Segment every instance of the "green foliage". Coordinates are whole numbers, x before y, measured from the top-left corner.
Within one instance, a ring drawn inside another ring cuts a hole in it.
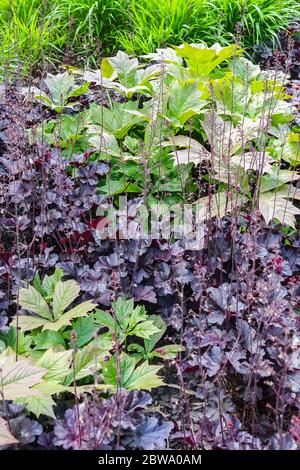
[[[145,0],[141,3],[137,0],[31,0],[0,0],[0,30],[2,65],[7,64],[15,70],[20,62],[24,67],[24,75],[32,67],[36,69],[42,66],[44,62],[56,63],[71,57],[72,62],[85,63],[89,66],[98,67],[100,54],[107,55],[121,48],[131,54],[149,53],[157,48],[173,44],[179,45],[186,41],[197,43],[201,41],[211,46],[216,40],[223,45],[231,44],[237,36],[244,47],[269,42],[278,45],[278,33],[286,29],[293,19],[300,18],[300,8],[297,0],[154,0]]]
[[[144,122],[148,118],[140,114],[138,111],[138,103],[130,101],[126,103],[114,103],[111,109],[109,109],[103,106],[92,106],[88,115],[90,122],[100,126],[101,127],[89,126],[89,134],[103,135],[103,133],[108,132],[113,135],[117,139],[123,139],[132,127],[136,126]],[[106,150],[105,145],[107,146],[111,154],[113,150],[118,156],[120,151],[120,150],[115,142],[104,138],[103,141],[99,139],[99,145],[103,145],[103,151]]]
[[[148,390],[164,385],[162,378],[158,376],[158,372],[161,368],[161,366],[151,365],[146,361],[138,365],[138,360],[131,356],[126,355],[122,355],[120,359],[120,377],[118,377],[118,364],[115,356],[113,357],[107,362],[102,363],[103,370],[102,370],[105,383],[114,387],[118,386],[130,390],[137,390],[141,389]]]
[[[89,65],[96,65],[98,61],[98,55],[104,51],[107,55],[111,50],[115,48],[116,34],[116,30],[126,25],[126,17],[125,12],[127,8],[127,0],[51,0],[47,17],[58,24],[63,37],[67,38],[64,42],[65,48],[69,42],[71,53],[73,52],[75,57],[79,57]]]
[[[166,325],[163,319],[156,315],[151,315],[149,318],[157,328],[158,332],[154,334],[149,338],[144,338],[143,345],[135,343],[131,343],[128,347],[128,351],[136,358],[140,360],[151,360],[155,358],[168,359],[174,359],[177,355],[182,349],[181,347],[175,344],[164,345],[160,347],[156,347],[158,342],[163,336],[166,330]]]
[[[154,321],[149,319],[144,306],[138,306],[134,308],[134,303],[132,299],[128,300],[120,296],[117,301],[113,305],[113,316],[109,313],[105,311],[97,309],[95,313],[96,322],[102,327],[108,328],[111,339],[115,334],[121,342],[125,341],[127,337],[134,336],[150,340],[149,339],[153,336],[161,331],[155,326]]]
[[[74,307],[66,312],[66,310],[79,295],[79,288],[74,280],[64,281],[60,280],[62,275],[61,270],[56,270],[52,277],[46,276],[42,283],[37,276],[34,282],[37,287],[30,286],[26,288],[21,289],[19,295],[19,302],[20,306],[27,310],[36,314],[36,316],[23,315],[18,318],[18,327],[23,331],[28,331],[38,329],[43,331],[50,330],[56,332],[70,325],[73,319],[86,316],[89,312],[95,308],[95,304],[90,301],[86,301]],[[16,317],[12,324],[17,324]]]
[[[64,108],[68,108],[72,109],[76,106],[77,102],[68,102],[72,98],[77,97],[87,92],[89,88],[88,82],[82,85],[76,85],[74,75],[70,75],[67,71],[66,72],[55,75],[49,73],[44,81],[48,89],[48,93],[38,89],[34,88],[31,90],[35,98],[57,112],[61,112]]]
[[[124,193],[148,193],[148,202],[157,203],[162,192],[166,202],[190,202],[197,203],[202,217],[210,202],[204,198],[197,200],[198,185],[195,179],[195,169],[199,164],[206,163],[209,169],[205,177],[208,183],[214,185],[217,191],[216,202],[221,197],[222,203],[217,212],[212,205],[208,212],[218,217],[230,211],[232,206],[229,202],[225,190],[229,188],[237,205],[243,207],[255,202],[267,224],[274,219],[293,226],[300,211],[293,205],[293,196],[277,199],[282,186],[299,178],[294,169],[299,162],[299,131],[291,126],[295,111],[284,92],[285,75],[271,70],[264,71],[241,56],[242,50],[235,45],[222,47],[218,43],[209,48],[199,44],[184,44],[180,47],[160,49],[145,56],[150,62],[140,61],[121,52],[114,56],[102,61],[100,69],[81,73],[81,85],[69,74],[59,74],[57,80],[51,76],[50,83],[59,83],[60,92],[54,91],[55,96],[66,96],[64,105],[68,107],[68,93],[83,93],[85,84],[121,91],[127,98],[126,102],[116,102],[107,107],[94,104],[77,115],[69,116],[65,114],[62,106],[60,120],[46,122],[46,138],[50,144],[64,147],[69,138],[72,152],[79,152],[86,144],[94,150],[92,158],[106,161],[110,166],[109,174],[99,180],[99,192],[111,196]],[[133,96],[133,90],[137,90],[147,97],[144,101],[128,99]],[[278,210],[272,211],[270,206],[278,201]],[[288,169],[283,171],[280,167],[282,160]],[[66,79],[72,85],[63,86],[62,82]],[[44,100],[45,105],[53,108],[53,104]],[[80,70],[75,70],[76,75],[80,76]],[[79,132],[76,136],[76,121]],[[41,129],[36,133],[42,137]]]
[[[34,387],[42,382],[42,379],[46,372],[46,370],[40,366],[34,365],[27,359],[16,361],[15,355],[8,350],[7,350],[0,355],[0,367],[1,371],[0,382],[0,390],[1,399],[8,400],[14,400],[17,398],[38,395],[41,393]]]
[[[57,24],[48,16],[50,2],[42,0],[33,0],[29,2],[26,0],[1,0],[0,3],[0,76],[10,70],[14,74],[16,69],[26,75],[31,69],[36,67],[44,62],[45,56],[50,57],[55,46],[56,54],[58,50],[67,39],[66,34],[59,29]]]
[[[63,271],[57,268],[52,275],[45,275],[42,280],[37,272],[33,282],[34,285],[20,291],[19,302],[22,307],[33,313],[37,316],[20,316],[18,320],[18,335],[13,321],[10,325],[8,332],[0,334],[0,340],[3,345],[3,351],[0,356],[0,392],[2,400],[10,400],[26,406],[27,410],[38,417],[42,414],[55,419],[54,407],[56,403],[53,397],[64,392],[74,392],[74,384],[81,392],[93,389],[114,391],[118,385],[130,390],[149,389],[165,384],[158,374],[163,365],[150,365],[148,361],[159,358],[166,360],[174,358],[181,349],[175,345],[170,345],[160,348],[154,348],[165,332],[166,326],[163,320],[157,315],[148,316],[144,306],[134,306],[133,300],[119,297],[112,306],[111,312],[97,309],[94,314],[78,318],[74,313],[76,309],[85,315],[96,307],[90,301],[88,310],[85,302],[65,313],[66,309],[78,298],[79,288],[73,280],[63,281]],[[4,423],[0,423],[0,442],[8,441],[10,437]],[[18,339],[18,351],[15,345]],[[16,350],[19,356],[16,361]]]

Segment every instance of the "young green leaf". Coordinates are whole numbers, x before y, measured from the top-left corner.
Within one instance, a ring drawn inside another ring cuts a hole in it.
[[[152,322],[157,328],[158,331],[149,338],[144,340],[144,344],[146,353],[150,353],[154,348],[155,346],[165,333],[167,326],[164,320],[158,315],[151,315],[149,318]]]
[[[130,369],[131,373],[124,374],[124,380],[122,380],[122,386],[129,390],[150,390],[157,387],[164,385],[162,378],[157,375],[158,371],[163,367],[150,365],[147,360],[133,370]]]
[[[118,327],[118,324],[117,324],[115,319],[113,318],[109,312],[98,309],[96,309],[95,312],[95,320],[97,324],[99,324],[100,327],[104,327],[108,328],[110,332],[114,332]]]
[[[56,268],[53,274],[50,276],[46,274],[43,279],[42,282],[42,287],[46,292],[47,296],[49,296],[52,298],[56,284],[62,279],[63,275],[63,270],[59,268]]]
[[[35,346],[35,349],[42,350],[46,350],[52,347],[62,346],[65,350],[66,349],[66,345],[65,341],[63,337],[60,333],[48,330],[40,332],[32,338],[34,342]],[[19,332],[19,336],[23,333]],[[30,336],[26,336],[26,338],[30,338]]]
[[[150,390],[153,388],[164,385],[163,379],[156,374],[161,368],[161,366],[155,366],[149,365],[148,361],[143,362],[141,365],[137,366],[137,361],[133,356],[123,355],[120,362],[121,376],[121,387],[131,390]],[[118,379],[116,359],[113,357],[107,362],[102,363],[102,370],[104,378],[106,384],[117,386],[118,384]]]
[[[69,372],[72,359],[72,355],[73,351],[71,350],[58,352],[54,352],[52,347],[43,354],[37,362],[37,366],[41,367],[46,370],[46,375],[45,373],[44,379],[50,381],[61,381],[67,376]]]
[[[184,125],[188,119],[197,114],[204,108],[207,102],[201,99],[202,95],[198,88],[197,83],[189,83],[182,85],[175,81],[172,87],[171,93],[168,105],[168,112],[167,116],[170,118],[172,123],[178,126]]]
[[[2,354],[0,356],[1,382],[0,385],[4,400],[14,400],[17,398],[38,395],[39,397],[42,393],[32,387],[41,382],[47,370],[41,367],[32,364],[30,360],[26,359],[15,361],[15,356]]]
[[[76,380],[86,377],[90,375],[93,376],[100,368],[100,363],[105,357],[109,356],[109,352],[113,347],[113,342],[109,339],[104,336],[101,336],[96,339],[75,353],[74,362],[74,370],[70,371],[64,382],[65,385],[70,385]]]
[[[128,299],[128,300],[123,297],[119,297],[116,302],[112,304],[117,320],[122,330],[125,331],[128,325],[130,317],[134,309],[134,303],[133,299]]]
[[[64,282],[60,281],[56,285],[54,290],[53,299],[53,309],[54,319],[56,320],[63,314],[66,309],[79,295],[80,289],[77,283],[73,280],[69,280]]]
[[[19,303],[21,307],[35,313],[41,317],[50,321],[54,320],[53,319],[48,305],[40,293],[32,286],[28,286],[28,288],[20,289],[19,298]]]
[[[94,303],[90,301],[86,301],[65,312],[65,310],[77,297],[79,293],[79,288],[75,281],[72,280],[63,282],[54,278],[51,282],[47,279],[49,285],[54,286],[53,299],[53,315],[46,301],[38,291],[34,287],[30,286],[26,289],[21,289],[19,300],[21,306],[36,313],[39,317],[24,315],[18,316],[18,327],[23,331],[33,330],[41,327],[43,331],[50,330],[56,332],[65,327],[70,326],[73,319],[86,316],[95,307]],[[17,325],[17,320],[15,316],[12,323],[13,325]],[[57,276],[60,277],[60,272]]]

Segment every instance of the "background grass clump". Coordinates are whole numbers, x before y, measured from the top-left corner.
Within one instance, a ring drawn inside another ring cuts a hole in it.
[[[137,0],[129,0],[130,6],[128,16],[132,26],[132,35],[125,31],[117,32],[119,44],[129,52],[136,53],[145,53],[162,45],[178,44],[184,40],[196,42],[204,42],[210,45],[217,41],[224,45],[231,43],[236,39],[240,40],[243,46],[250,48],[257,44],[272,43],[274,47],[278,41],[278,32],[286,30],[293,18],[299,18],[299,2],[292,0],[283,1],[279,0],[164,0],[145,0],[141,3]]]
[[[300,18],[300,6],[298,0],[145,0],[141,2],[137,0],[31,0],[0,0],[0,18],[1,62],[11,65],[16,64],[25,66],[25,70],[39,66],[46,61],[55,64],[62,60],[77,63],[96,64],[100,55],[110,55],[119,49],[135,54],[147,53],[170,44],[177,45],[184,41],[193,42],[204,42],[210,45],[216,42],[226,45],[237,39],[246,47],[251,49],[254,45],[270,43],[274,46],[279,44],[278,34],[287,29],[290,23]]]

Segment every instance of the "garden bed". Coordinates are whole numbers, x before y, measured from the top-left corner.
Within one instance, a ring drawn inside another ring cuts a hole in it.
[[[260,65],[252,63],[238,44],[209,46],[197,44],[160,48],[138,58],[121,51],[102,60],[99,69],[62,66],[60,70],[27,80],[6,80],[0,91],[0,445],[3,449],[150,450],[161,449],[294,450],[300,447],[300,363],[299,330],[300,295],[299,70],[299,41],[289,47],[291,63],[277,52]]]

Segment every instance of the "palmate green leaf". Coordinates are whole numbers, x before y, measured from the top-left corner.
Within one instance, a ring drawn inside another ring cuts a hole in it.
[[[45,325],[50,324],[51,324],[51,322],[45,319],[37,317],[27,315],[23,315],[18,317],[18,326],[22,332],[25,332],[34,330],[40,328],[44,328]],[[12,325],[16,327],[17,326],[17,322],[16,317],[14,317],[11,323]]]
[[[148,95],[150,90],[149,90],[148,86],[144,85],[138,85],[130,87],[127,87],[117,82],[111,82],[109,86],[106,87],[119,91],[122,94],[127,98],[130,99],[134,93],[141,93],[147,95]]]
[[[148,317],[158,329],[158,332],[152,335],[151,338],[147,339],[144,340],[144,344],[146,353],[150,353],[154,348],[155,346],[165,333],[167,326],[164,320],[158,315],[152,315]]]
[[[48,322],[44,325],[43,330],[47,330],[58,331],[62,328],[66,326],[70,326],[73,319],[86,316],[87,314],[95,308],[95,304],[90,301],[86,301],[81,303],[62,315],[59,319],[53,322]]]
[[[18,442],[18,441],[9,431],[8,424],[4,419],[0,417],[0,447],[10,445],[19,443]]]
[[[71,91],[75,85],[75,79],[74,75],[70,75],[67,71],[63,73],[55,74],[50,74],[52,73],[47,74],[47,78],[45,79],[45,83],[49,91],[51,97],[54,103],[58,105],[65,101]]]
[[[63,313],[70,304],[78,297],[80,290],[79,285],[73,280],[69,280],[64,282],[60,281],[56,284],[54,291],[53,298],[53,309],[54,319],[57,320]]]
[[[56,404],[54,400],[53,400],[51,396],[36,396],[32,397],[21,398],[17,400],[16,399],[16,403],[21,404],[26,406],[27,411],[34,414],[38,419],[42,415],[44,415],[54,419],[56,419],[56,417],[53,409]]]
[[[126,76],[124,81],[124,76],[120,76],[121,83],[111,80],[103,79],[103,87],[114,89],[118,91],[126,97],[130,99],[134,93],[141,93],[147,96],[151,95],[152,89],[151,81],[158,77],[161,72],[161,68],[157,65],[153,65],[145,68],[136,70],[130,77]]]
[[[130,331],[130,335],[134,335],[141,338],[150,339],[152,335],[153,335],[159,332],[159,329],[155,326],[151,320],[147,321],[147,320],[140,323],[139,323]]]
[[[201,222],[213,217],[222,218],[226,213],[226,208],[229,213],[231,208],[228,200],[228,196],[226,191],[221,191],[214,194],[210,197],[203,197],[197,200],[193,205],[195,206],[196,212],[197,221],[200,225]]]
[[[35,396],[20,398],[14,402],[25,405],[28,411],[34,414],[38,419],[40,415],[48,416],[54,419],[56,418],[53,409],[56,404],[51,395],[57,394],[68,390],[67,387],[55,381],[50,381],[46,380],[33,387],[33,389],[38,390],[43,395],[39,396]]]
[[[126,135],[124,141],[123,140],[123,145],[128,149],[131,154],[135,155],[139,153],[140,152],[141,144],[142,141],[138,139],[132,137],[128,135]]]
[[[97,309],[95,311],[95,320],[97,324],[101,327],[106,327],[112,332],[113,332],[118,328],[118,324],[114,318],[113,318],[109,312],[103,310]]]
[[[112,79],[113,80],[116,78],[117,74],[112,75],[108,78],[104,76],[103,71],[100,70],[100,69],[92,71],[88,70],[84,71],[83,75],[83,79],[88,82],[97,84],[98,85],[106,87],[110,87],[112,83]],[[111,67],[111,72],[113,71]]]
[[[45,373],[44,379],[50,381],[61,381],[69,374],[71,364],[73,351],[71,350],[56,352],[53,351],[53,348],[50,348],[43,354],[37,362],[37,366],[41,367],[46,370],[46,375]]]
[[[273,165],[272,170],[273,171],[261,177],[260,190],[261,193],[270,191],[276,189],[278,189],[287,183],[299,179],[299,176],[296,171],[283,170]]]
[[[213,91],[213,96],[216,103],[218,113],[222,114],[242,116],[247,115],[251,108],[250,107],[249,102],[251,98],[251,94],[248,92],[248,88],[247,84],[243,82],[235,76],[227,75],[225,80],[220,80],[212,81]],[[253,109],[252,112],[253,115]]]
[[[45,83],[48,89],[48,94],[41,90],[34,87],[30,88],[36,99],[57,112],[61,112],[65,108],[73,108],[77,103],[67,103],[70,98],[79,96],[85,93],[89,90],[89,84],[88,82],[78,85],[75,81],[75,77],[67,72],[54,75],[50,73],[46,76]]]
[[[77,351],[75,355],[75,371],[74,369],[69,373],[64,382],[65,385],[71,385],[74,381],[74,372],[75,374],[75,380],[77,381],[82,378],[89,376],[89,375],[94,376],[95,372],[99,371],[100,367],[100,363],[105,357],[109,355],[109,351],[113,348],[113,342],[108,338],[101,336],[92,342]]]
[[[160,76],[162,67],[158,64],[154,64],[156,65],[148,65],[147,67],[138,69],[136,72],[135,77],[135,81],[136,85],[148,85],[150,81],[159,77]]]
[[[128,390],[150,390],[157,387],[165,385],[162,379],[157,374],[162,367],[158,366],[149,365],[148,360],[139,365],[139,366],[132,370],[132,367],[124,369],[124,373],[122,377],[122,386]]]
[[[285,135],[282,141],[282,145],[278,145],[277,150],[278,155],[286,161],[292,164],[292,165],[296,165],[300,163],[300,133],[288,133],[287,139]]]
[[[45,79],[45,83],[49,91],[51,99],[53,103],[52,108],[57,109],[66,105],[67,100],[72,97],[76,97],[87,92],[89,88],[88,82],[78,86],[75,82],[75,77],[67,72],[54,75],[49,73]],[[70,107],[74,107],[71,104]]]
[[[89,111],[88,115],[91,122],[101,126],[105,130],[116,137],[118,139],[123,139],[130,129],[135,126],[141,124],[147,120],[147,116],[140,112],[138,108],[138,102],[130,101],[126,103],[115,102],[112,109],[109,109],[103,106],[92,106]],[[136,114],[132,114],[127,111],[133,111],[138,113]]]
[[[176,80],[171,89],[170,99],[169,100],[167,117],[171,119],[172,123],[178,126],[182,126],[189,119],[193,116],[197,114],[204,108],[207,103],[206,101],[201,99],[202,93],[198,88],[197,82],[192,83],[188,83],[181,86]]]
[[[114,135],[109,133],[104,130],[104,128],[98,125],[91,125],[87,127],[88,144],[98,150],[102,154],[112,156],[120,156],[120,148],[118,143]]]
[[[164,61],[166,64],[171,63],[177,65],[182,65],[183,60],[182,59],[176,52],[173,48],[159,48],[153,53],[149,53],[145,55],[141,56],[146,59],[150,59],[152,61],[159,62]]]
[[[47,303],[39,292],[32,285],[27,288],[20,289],[19,298],[19,303],[21,307],[35,313],[43,318],[51,321],[53,318],[49,307]]]
[[[259,174],[266,173],[273,173],[273,168],[271,164],[272,160],[271,156],[265,151],[261,152],[254,150],[248,152],[243,152],[240,154],[235,155],[230,157],[229,164],[230,168],[229,171],[234,173],[235,171],[234,167],[239,167],[246,171],[252,170],[258,172]],[[228,164],[227,166],[227,170],[228,172]]]
[[[132,330],[136,325],[142,322],[145,322],[148,318],[144,305],[137,305],[132,311],[129,319],[128,326],[128,330]]]
[[[120,364],[121,380],[121,387],[125,388],[128,390],[150,390],[153,388],[164,385],[162,378],[158,376],[158,372],[161,368],[161,366],[157,366],[149,365],[148,360],[137,366],[137,360],[133,357],[124,354],[121,358]],[[102,371],[105,383],[109,385],[118,386],[118,381],[117,366],[115,357],[113,357],[107,362],[102,363]]]
[[[175,344],[165,345],[161,347],[154,349],[156,345],[165,333],[167,326],[163,319],[158,315],[152,315],[148,317],[157,328],[158,332],[154,334],[148,339],[144,339],[144,347],[139,344],[131,343],[128,347],[128,351],[132,352],[134,357],[140,360],[148,360],[152,359],[156,357],[166,360],[174,359],[179,352],[183,350],[180,346]]]
[[[52,319],[51,321],[47,320],[47,319],[26,315],[19,316],[18,323],[19,327],[23,332],[33,330],[38,328],[42,328],[42,331],[50,330],[56,332],[65,327],[71,325],[73,319],[86,316],[87,314],[95,308],[95,304],[90,301],[86,301],[63,313],[57,320]],[[16,316],[11,323],[16,327]]]
[[[138,336],[144,338],[150,338],[152,334],[159,332],[155,325],[153,325],[152,321],[147,321],[148,316],[147,315],[144,306],[138,306],[134,308],[134,303],[133,299],[126,299],[120,296],[114,304],[113,302],[113,308],[115,313],[118,326],[116,330],[119,331],[120,329],[125,336],[129,335],[133,335]],[[112,326],[112,320],[102,315],[103,319],[109,321],[111,328]]]
[[[121,51],[118,51],[117,55],[114,57],[107,58],[104,62],[108,62],[111,67],[116,74],[120,82],[127,87],[134,86],[134,77],[139,65],[137,58],[132,59],[125,53]]]
[[[259,210],[267,224],[273,219],[277,219],[281,224],[285,224],[295,228],[295,216],[300,214],[300,210],[287,198],[293,196],[293,191],[290,192],[290,196],[287,196],[285,191],[282,196],[280,191],[272,191],[261,193],[259,196]]]
[[[276,192],[282,197],[287,199],[296,200],[300,200],[300,188],[298,187],[296,187],[291,184],[287,184],[285,185],[280,187]]]
[[[171,152],[174,159],[174,165],[177,165],[193,163],[197,164],[201,163],[201,161],[210,159],[211,155],[209,151],[207,151],[205,147],[197,141],[187,136],[177,135],[178,136],[171,137],[170,140],[163,143],[163,146],[169,146],[177,149]],[[179,151],[177,147],[181,148]]]
[[[241,79],[246,83],[250,82],[260,75],[261,71],[260,66],[252,63],[251,61],[243,57],[237,57],[230,61],[229,68],[233,71],[234,75]]]
[[[1,390],[5,400],[14,400],[17,398],[31,396],[41,396],[41,392],[33,388],[33,387],[41,382],[47,370],[36,365],[33,365],[29,359],[24,359],[15,361],[15,356],[2,354],[0,356],[0,369],[2,370],[1,377]]]
[[[184,45],[175,48],[177,55],[184,58],[192,75],[196,77],[206,76],[216,68],[220,64],[231,57],[242,54],[242,50],[235,44],[227,47],[222,47],[218,44],[214,44],[211,48],[207,48],[202,44],[189,44],[185,43]]]
[[[235,126],[232,121],[224,121],[215,111],[210,111],[205,113],[204,121],[201,121],[201,125],[205,132],[214,158],[220,159],[229,158],[246,145],[249,141],[261,138],[261,130],[262,122],[259,120],[255,121],[244,116],[242,123],[240,123]]]
[[[128,325],[130,317],[134,309],[134,303],[133,299],[126,299],[123,297],[119,297],[112,305],[118,322],[123,331],[125,331]]]

